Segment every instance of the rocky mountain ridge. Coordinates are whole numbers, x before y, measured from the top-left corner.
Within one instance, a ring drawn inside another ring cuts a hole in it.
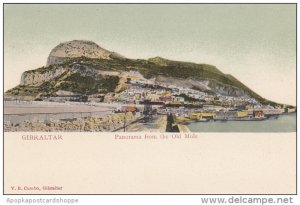
[[[68,60],[73,58],[82,57],[101,59],[122,58],[122,56],[121,55],[114,52],[109,51],[101,47],[95,43],[91,41],[81,40],[72,40],[74,41],[70,41],[62,43],[61,43],[54,48],[53,48],[48,57],[47,62],[47,66],[59,64],[63,63]]]
[[[159,84],[170,84],[195,89],[215,95],[219,94],[231,96],[248,96],[262,102],[269,102],[257,94],[242,83],[232,76],[223,73],[214,66],[205,64],[199,64],[187,62],[174,61],[159,57],[151,58],[146,60],[142,59],[129,59],[115,53],[102,48],[95,43],[90,41],[83,41],[75,40],[59,44],[51,51],[48,58],[47,66],[32,70],[27,71],[22,74],[20,85],[6,92],[6,96],[21,98],[30,95],[33,99],[51,95],[59,90],[64,90],[78,93],[93,94],[104,94],[108,92],[118,92],[127,86],[120,88],[120,83],[124,84],[126,76],[124,73],[133,71],[140,74],[145,79],[153,79]]]

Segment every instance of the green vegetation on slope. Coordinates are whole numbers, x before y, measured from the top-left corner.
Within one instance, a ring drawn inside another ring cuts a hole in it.
[[[38,87],[31,86],[19,85],[7,91],[6,94],[17,96],[30,96],[34,97],[39,94],[40,90]]]
[[[74,73],[64,79],[65,80],[56,87],[56,88],[62,90],[71,91],[77,93],[93,94],[98,93],[102,93],[113,92],[116,87],[117,86],[119,81],[119,77],[117,76],[107,76],[103,77],[103,76],[99,77],[99,76],[95,78],[91,76],[83,76],[79,73]]]
[[[62,74],[54,79],[50,81],[45,82],[38,86],[19,85],[14,88],[7,91],[6,94],[25,96],[31,96],[35,97],[39,94],[42,96],[55,96],[57,91],[60,90],[70,91],[76,93],[82,94],[86,94],[91,95],[89,94],[103,93],[114,92],[114,90],[117,86],[119,81],[119,76],[101,76],[99,75],[95,77],[89,76],[83,76],[79,73],[70,73],[67,71]]]

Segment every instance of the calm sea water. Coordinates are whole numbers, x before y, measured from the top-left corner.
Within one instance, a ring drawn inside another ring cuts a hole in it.
[[[197,122],[191,123],[188,125],[189,129],[193,132],[295,132],[296,130],[296,113],[292,113],[294,114],[285,115],[281,115],[278,119],[272,119],[261,121],[237,121],[217,122]]]

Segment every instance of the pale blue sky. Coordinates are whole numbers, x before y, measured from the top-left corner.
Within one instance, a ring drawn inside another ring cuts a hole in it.
[[[288,4],[282,5],[263,4],[224,5],[220,4],[174,5],[99,5],[5,5],[5,29],[4,33],[5,41],[5,90],[17,85],[23,71],[45,65],[47,57],[52,48],[61,42],[77,39],[92,40],[102,47],[119,53],[130,58],[146,58],[159,56],[171,59],[211,64],[217,66],[222,72],[232,74],[256,92],[266,98],[283,103],[296,104],[296,5]]]

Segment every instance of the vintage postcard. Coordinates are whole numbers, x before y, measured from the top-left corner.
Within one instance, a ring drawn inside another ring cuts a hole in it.
[[[296,90],[296,4],[4,4],[4,154],[4,194],[296,194],[296,119],[297,115]]]

